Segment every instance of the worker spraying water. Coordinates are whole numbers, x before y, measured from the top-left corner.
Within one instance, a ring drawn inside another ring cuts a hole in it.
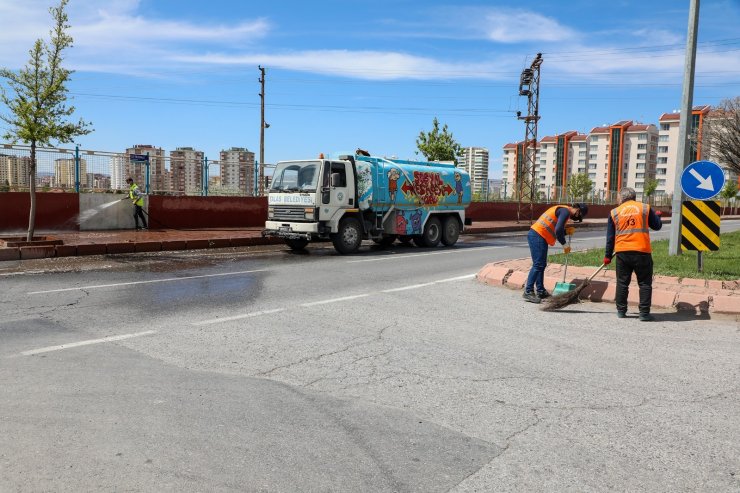
[[[131,200],[134,207],[134,211],[133,215],[135,222],[135,229],[138,230],[144,229],[144,230],[148,229],[147,221],[143,211],[144,201],[144,195],[140,190],[138,186],[130,176],[126,181],[129,186],[129,194],[127,198],[121,199],[124,200],[128,199]],[[138,225],[141,218],[142,226]]]

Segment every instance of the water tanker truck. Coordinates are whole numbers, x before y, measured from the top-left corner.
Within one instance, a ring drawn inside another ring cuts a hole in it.
[[[342,254],[357,252],[363,239],[370,239],[381,245],[390,245],[397,239],[403,243],[414,242],[417,246],[436,247],[440,242],[448,247],[455,244],[465,224],[465,208],[471,201],[470,179],[467,173],[451,164],[409,161],[357,154],[341,156],[337,159],[320,159],[280,162],[276,165],[268,195],[268,217],[262,235],[283,238],[290,249],[301,250],[311,241],[331,240],[336,250]]]

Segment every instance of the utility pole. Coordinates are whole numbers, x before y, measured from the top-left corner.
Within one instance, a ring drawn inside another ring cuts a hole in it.
[[[679,130],[678,147],[672,204],[671,231],[669,242],[669,255],[673,256],[681,254],[680,242],[683,194],[681,183],[682,172],[689,163],[690,155],[690,125],[691,121],[697,42],[699,7],[699,0],[690,0],[690,5],[683,85]]]
[[[520,77],[519,95],[528,97],[528,114],[522,117],[521,112],[517,112],[517,119],[525,121],[525,138],[523,144],[522,167],[516,171],[516,185],[518,193],[517,222],[526,217],[531,225],[533,218],[534,203],[536,195],[536,182],[538,166],[536,162],[537,140],[537,128],[540,117],[539,112],[539,96],[540,66],[543,62],[542,54],[538,53],[530,67],[523,70]],[[533,147],[530,154],[529,146]]]
[[[260,147],[259,170],[259,184],[258,186],[259,196],[264,196],[264,132],[268,125],[265,122],[265,68],[261,66],[257,66],[262,74],[258,80],[261,85],[261,90],[259,94],[261,101],[261,114],[260,137]]]

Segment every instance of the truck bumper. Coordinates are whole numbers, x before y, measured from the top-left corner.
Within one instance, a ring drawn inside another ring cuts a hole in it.
[[[287,223],[276,221],[267,221],[265,224],[265,228],[262,232],[262,236],[266,236],[277,237],[287,239],[303,239],[310,240],[318,235],[318,223]]]

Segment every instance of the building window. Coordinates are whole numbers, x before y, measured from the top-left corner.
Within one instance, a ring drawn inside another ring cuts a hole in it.
[[[668,123],[661,123],[660,126],[660,130],[665,131],[670,129],[670,124]]]
[[[589,169],[596,169],[596,165],[595,163],[593,164],[589,164]]]
[[[647,141],[647,133],[641,133],[637,135],[637,140],[640,141]]]
[[[636,178],[639,179],[644,179],[645,175],[645,173],[636,173]]]
[[[658,152],[661,153],[667,153],[668,151],[668,146],[659,146],[658,148]]]
[[[598,149],[598,145],[590,145],[589,148],[590,151],[597,151]]]
[[[644,183],[642,182],[636,182],[635,184],[635,188],[641,188],[639,189],[643,188]]]
[[[659,141],[661,142],[665,142],[669,141],[669,135],[660,135],[659,137]]]
[[[594,173],[589,173],[588,175],[589,179],[594,179],[596,178],[596,174]]]
[[[598,159],[596,154],[590,154],[589,157],[589,159],[594,160]]]
[[[667,157],[658,157],[657,160],[657,164],[667,164]]]
[[[666,184],[666,180],[664,179],[659,179],[658,181],[658,185],[661,186],[665,186]]]
[[[646,154],[644,153],[638,153],[636,157],[638,158],[636,159],[644,159],[646,158]]]
[[[656,174],[659,175],[665,175],[667,172],[667,168],[657,168],[656,170]]]
[[[584,165],[586,164],[586,160],[585,159],[581,159],[579,160],[578,161],[578,165]]]
[[[581,157],[585,157],[586,155],[586,151],[579,151],[578,156]]]
[[[638,144],[638,150],[642,150],[646,149],[647,145],[648,144]]]

